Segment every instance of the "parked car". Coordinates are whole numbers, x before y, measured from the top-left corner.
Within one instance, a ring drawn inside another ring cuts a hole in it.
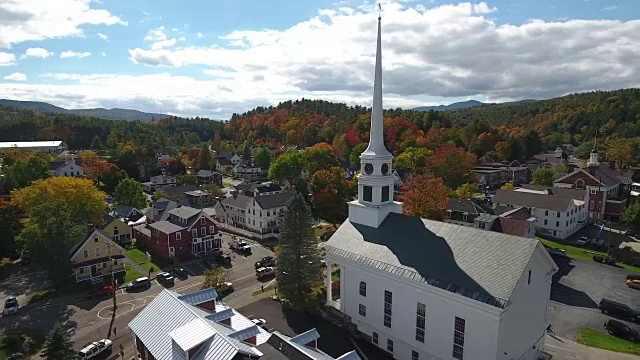
[[[118,289],[114,286],[106,285],[104,286],[103,286],[99,289],[94,291],[88,292],[86,295],[87,298],[92,299],[104,297],[109,296]]]
[[[14,297],[8,297],[5,301],[3,312],[3,315],[7,316],[9,315],[13,315],[17,313],[19,309],[19,305],[17,299]]]
[[[272,276],[276,273],[275,272],[273,267],[263,267],[256,269],[256,275],[258,279],[261,279],[267,277]]]
[[[187,270],[183,267],[174,267],[172,271],[175,276],[183,279],[188,277],[188,274]]]
[[[251,253],[252,251],[251,247],[246,241],[242,240],[236,240],[230,244],[230,247],[235,250],[239,252],[247,253]]]
[[[565,250],[557,248],[548,248],[547,250],[550,255],[553,256],[564,257],[568,257]]]
[[[272,256],[266,256],[264,257],[254,264],[254,266],[256,269],[262,267],[271,267],[275,266],[275,258]]]
[[[216,261],[220,263],[231,263],[232,259],[231,260],[231,256],[229,253],[225,253],[221,250],[220,250],[213,252],[213,256]]]
[[[577,245],[584,246],[586,245],[589,240],[588,237],[584,236],[581,236],[577,241]]]
[[[79,359],[84,360],[96,358],[99,355],[106,352],[111,352],[113,344],[111,340],[107,339],[103,339],[96,342],[85,344],[78,354],[79,355]]]
[[[596,262],[603,263],[609,265],[616,265],[616,263],[615,259],[611,256],[594,255],[592,259]]]
[[[22,250],[20,256],[20,263],[26,265],[28,265],[31,261],[31,254],[29,250]]]
[[[626,277],[627,280],[640,280],[640,274],[636,274],[638,273],[634,274],[628,274]]]
[[[165,285],[169,285],[174,283],[174,277],[170,274],[166,272],[161,272],[156,275],[156,278],[158,282]]]
[[[639,332],[631,328],[622,322],[617,320],[611,319],[604,324],[605,329],[607,330],[609,334],[628,340],[632,342],[637,342],[640,338]]]
[[[230,282],[224,282],[215,286],[216,292],[221,295],[221,294],[225,294],[233,292],[234,290],[233,284]]]
[[[604,298],[599,303],[598,307],[604,314],[608,314],[620,317],[631,320],[636,322],[640,321],[640,312],[629,307],[628,305]]]
[[[126,290],[128,291],[149,287],[151,286],[150,279],[147,277],[142,277],[137,279],[136,279],[126,285]]]
[[[634,289],[640,289],[640,280],[627,280],[626,283],[627,286]]]
[[[264,328],[266,328],[267,324],[266,320],[262,319],[252,319],[251,322],[255,325]]]

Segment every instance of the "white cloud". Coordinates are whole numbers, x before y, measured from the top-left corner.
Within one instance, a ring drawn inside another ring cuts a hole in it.
[[[14,54],[3,52],[0,51],[0,66],[4,66],[13,65],[15,64],[16,58]]]
[[[68,51],[64,51],[60,54],[60,58],[69,58],[73,57],[82,58],[86,57],[91,56],[91,52],[82,52]]]
[[[155,29],[149,30],[148,35],[143,39],[146,41],[154,41],[149,47],[150,51],[155,51],[160,50],[167,47],[171,47],[175,45],[178,41],[182,41],[186,40],[183,36],[178,39],[174,38],[169,39],[166,34],[164,25]],[[175,28],[171,31],[176,31],[180,29]]]
[[[22,58],[33,57],[42,58],[46,58],[50,56],[54,55],[53,52],[49,52],[49,51],[43,48],[28,48],[25,52],[21,57]]]
[[[27,76],[25,74],[17,72],[16,72],[9,75],[3,77],[3,79],[13,81],[20,81],[22,82],[27,80]]]
[[[125,21],[103,9],[92,9],[92,0],[57,0],[53,1],[31,0],[2,0],[0,4],[0,48],[9,48],[15,44],[27,41],[36,41],[45,39],[84,35],[82,25],[112,25],[117,24],[126,25]]]
[[[619,9],[617,5],[609,5],[611,6],[607,6],[602,9],[604,11],[611,11]]]
[[[101,52],[102,56],[106,56],[107,55],[106,52],[102,52],[102,54]]]
[[[197,33],[196,34],[197,38],[200,39],[204,37],[204,34],[200,32],[199,32]]]
[[[173,37],[172,39],[160,41],[154,42],[156,43],[151,44],[150,49],[151,50],[153,51],[161,49],[166,47],[170,47],[176,44],[177,40]]]
[[[176,76],[161,68],[156,74],[138,76],[106,74],[53,74],[50,85],[0,84],[0,94],[11,94],[15,99],[49,101],[62,107],[128,107],[148,111],[224,118],[234,112],[243,112],[254,107],[302,97],[345,102],[351,104],[370,105],[373,76],[377,7],[367,5],[362,7],[336,8],[284,30],[238,30],[220,37],[217,45],[197,46],[178,43],[171,47],[152,44],[171,40],[162,27],[150,31],[146,39],[148,46],[129,50],[130,59],[137,64],[161,67],[208,67],[200,76]],[[640,57],[640,20],[628,21],[590,20],[551,21],[533,20],[521,25],[500,24],[492,18],[501,15],[490,3],[445,5],[419,10],[416,3],[395,3],[387,1],[383,3],[383,51],[385,107],[412,107],[435,102],[448,103],[463,98],[482,98],[488,101],[534,98],[543,99],[572,92],[640,86],[640,71],[635,60]]]
[[[102,33],[98,33],[97,35],[100,39],[108,41],[109,40],[108,36]]]

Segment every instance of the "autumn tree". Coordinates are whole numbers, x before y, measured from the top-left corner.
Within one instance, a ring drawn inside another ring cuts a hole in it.
[[[343,169],[339,167],[333,167],[328,169],[320,170],[313,174],[310,185],[312,196],[312,201],[315,211],[322,217],[327,219],[341,221],[345,219],[347,215],[347,202],[353,199],[355,193],[353,185],[345,178],[345,174]]]
[[[506,160],[510,157],[511,153],[511,146],[509,142],[502,141],[495,143],[495,151],[497,154],[500,160]]]
[[[326,143],[319,143],[303,151],[304,167],[308,172],[311,177],[318,170],[328,169],[339,165],[337,158],[330,145]]]
[[[314,298],[314,289],[322,285],[323,270],[320,266],[321,255],[313,228],[313,223],[310,211],[301,195],[296,193],[289,202],[285,211],[283,223],[280,228],[279,250],[277,257],[276,279],[278,286],[278,292],[296,308],[308,308],[316,305]]]
[[[442,148],[437,149],[433,155],[428,158],[428,163],[431,170],[436,177],[441,177],[446,185],[451,188],[457,188],[466,181],[470,172],[475,164],[475,155],[461,148],[455,147],[447,146]]]
[[[170,175],[180,175],[185,173],[186,171],[186,166],[181,157],[177,157],[169,160],[165,168],[167,174]]]
[[[212,143],[212,150],[219,152],[221,149],[221,138],[220,131],[216,131]]]
[[[409,147],[396,157],[395,162],[395,168],[405,168],[412,169],[418,172],[423,172],[427,165],[427,161],[430,155],[432,155],[432,151],[425,148]]]
[[[419,175],[411,178],[407,183],[402,185],[403,192],[400,200],[404,202],[404,214],[436,220],[443,220],[445,211],[448,205],[447,191],[443,181],[441,178],[428,175]]]
[[[610,161],[615,161],[620,168],[623,165],[629,164],[632,160],[634,155],[634,150],[633,143],[628,139],[616,139],[609,142],[606,149],[606,159]]]
[[[453,197],[461,199],[469,199],[473,198],[475,194],[477,189],[475,185],[469,183],[465,183],[455,190],[450,193],[451,197]]]
[[[267,147],[263,146],[257,151],[257,152],[255,156],[255,164],[261,168],[265,170],[268,170],[271,164],[271,153]]]
[[[127,205],[139,209],[145,209],[148,205],[148,200],[140,183],[132,178],[126,178],[119,182],[119,183],[115,189],[113,200],[115,205]]]
[[[499,189],[504,190],[513,191],[515,188],[513,184],[511,183],[506,183]]]
[[[125,179],[129,175],[123,170],[118,168],[118,167],[114,165],[110,166],[108,171],[102,174],[99,178],[99,186],[101,190],[109,194],[113,194],[117,186],[121,180]]]
[[[204,274],[204,279],[201,287],[202,289],[211,288],[218,288],[222,284],[230,281],[230,272],[223,267],[218,265],[213,265],[212,269],[204,271],[203,276]]]
[[[7,190],[19,189],[30,185],[33,181],[50,177],[48,162],[41,157],[33,155],[26,159],[17,159],[12,165],[6,166],[3,170]]]
[[[109,173],[114,171],[115,164],[108,162],[98,155],[95,151],[89,150],[79,152],[78,156],[82,161],[83,171],[84,169],[84,175],[88,177],[97,182],[99,181]]]

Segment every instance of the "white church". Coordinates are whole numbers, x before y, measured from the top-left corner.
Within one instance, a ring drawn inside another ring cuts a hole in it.
[[[375,344],[397,359],[424,360],[464,359],[469,360],[536,360],[544,345],[552,276],[558,268],[539,241],[414,217],[402,214],[403,204],[394,200],[394,177],[391,170],[393,156],[386,150],[383,139],[382,70],[381,60],[381,25],[378,17],[377,49],[369,147],[361,154],[361,172],[358,178],[358,199],[349,203],[349,217],[326,244],[326,263],[329,269],[340,269],[340,294],[331,294],[331,270],[327,275],[327,303],[348,316],[353,324]]]

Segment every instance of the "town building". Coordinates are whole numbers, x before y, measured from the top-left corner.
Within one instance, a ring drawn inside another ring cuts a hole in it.
[[[536,190],[525,188],[520,188],[513,191],[507,190],[498,190],[491,200],[493,204],[511,207],[523,207],[529,210],[535,219],[534,227],[538,235],[560,239],[564,239],[570,236],[587,225],[588,215],[587,207],[588,195],[585,190],[563,189],[554,189]]]
[[[59,177],[63,176],[67,177],[82,177],[84,174],[84,169],[81,160],[77,160],[70,156],[66,156],[68,157],[59,158],[50,162],[49,163],[49,172],[52,177]]]
[[[27,142],[0,142],[0,152],[5,152],[9,151],[13,149],[18,149],[26,151],[32,151],[46,153],[57,154],[61,153],[67,149],[67,145],[62,141],[29,141]]]
[[[633,170],[616,168],[615,162],[605,163],[600,163],[598,157],[598,151],[596,146],[591,153],[586,168],[579,168],[562,177],[554,180],[553,186],[559,188],[567,188],[587,190],[589,194],[588,211],[589,218],[598,222],[605,220],[615,222],[620,221],[628,200],[631,189]]]
[[[104,216],[105,224],[101,229],[105,234],[109,235],[110,239],[119,244],[127,243],[132,241],[133,237],[133,227],[127,224],[127,220],[123,218],[116,218],[109,215]]]
[[[515,236],[530,238],[534,237],[536,233],[534,225],[536,220],[527,209],[522,207],[518,208],[509,208],[507,211],[499,210],[503,207],[496,207],[493,213],[488,213],[482,214],[474,219],[474,227],[479,229],[492,231]]]
[[[487,212],[480,206],[470,199],[466,199],[450,198],[448,206],[446,212],[446,217],[448,222],[456,223],[460,224],[461,223],[473,224],[476,217]]]
[[[208,288],[191,294],[183,295],[165,289],[150,302],[129,324],[138,358],[145,360],[174,360],[178,359],[219,360],[245,360],[262,358],[266,360],[336,360],[318,349],[319,334],[315,328],[293,337],[289,337],[278,332],[271,333],[255,324],[247,317],[218,300],[218,295],[214,289]],[[353,350],[339,357],[340,360],[359,360],[357,353]]]
[[[285,191],[282,186],[278,184],[271,182],[266,182],[264,183],[254,183],[240,184],[233,187],[238,193],[243,195],[252,197],[277,194]]]
[[[555,168],[561,165],[565,166],[570,173],[581,166],[581,161],[575,157],[565,150],[564,150],[562,146],[557,146],[554,152],[540,154],[534,155],[534,159],[538,164],[540,166],[548,168]]]
[[[393,170],[394,182],[394,192],[396,195],[400,195],[402,191],[402,186],[406,184],[411,180],[412,174],[411,169],[400,168],[396,168]]]
[[[536,360],[543,349],[552,276],[558,269],[539,240],[496,233],[402,214],[403,204],[393,199],[394,178],[391,168],[393,157],[384,146],[382,93],[381,34],[379,17],[374,90],[369,145],[361,155],[361,171],[358,177],[358,199],[348,203],[349,217],[325,244],[327,271],[327,304],[344,314],[363,335],[398,359],[459,359]],[[340,274],[339,291],[331,289],[333,268]]]
[[[121,283],[124,278],[125,266],[125,260],[124,249],[111,240],[111,236],[101,230],[94,229],[70,250],[70,261],[77,283],[88,280],[94,283],[100,283],[106,281],[110,281],[113,272],[113,277]]]
[[[518,161],[514,161],[511,163],[486,163],[481,165],[475,166],[472,171],[476,176],[476,178],[481,186],[497,187],[507,182],[516,185],[526,184],[531,180],[532,172],[530,168],[522,165]]]
[[[141,184],[144,190],[148,193],[152,193],[158,190],[162,190],[171,187],[175,187],[177,184],[177,176],[172,176],[166,175],[162,175],[152,176],[148,182],[144,182]]]
[[[233,174],[235,178],[252,181],[253,180],[265,179],[267,177],[265,171],[260,167],[256,165],[250,161],[242,162],[236,165],[233,169]]]
[[[284,220],[284,214],[287,205],[293,194],[292,192],[284,191],[280,188],[273,185],[267,186],[240,186],[244,193],[248,193],[253,196],[244,195],[234,191],[231,196],[220,201],[214,206],[215,219],[223,224],[221,226],[230,226],[249,231],[256,239],[279,238],[280,227]]]
[[[175,258],[183,260],[209,253],[221,247],[221,234],[214,220],[201,209],[184,206],[173,207],[174,202],[167,201],[155,202],[150,210],[155,216],[148,225],[150,232],[149,239],[136,239],[138,246],[150,252],[154,255],[165,258]],[[173,209],[167,209],[170,205]]]
[[[199,184],[212,184],[222,188],[223,185],[222,174],[216,171],[206,170],[199,170],[196,174]]]
[[[230,175],[233,171],[234,167],[242,162],[242,157],[234,152],[220,152],[215,155],[216,165],[216,171],[217,171],[225,175]]]

